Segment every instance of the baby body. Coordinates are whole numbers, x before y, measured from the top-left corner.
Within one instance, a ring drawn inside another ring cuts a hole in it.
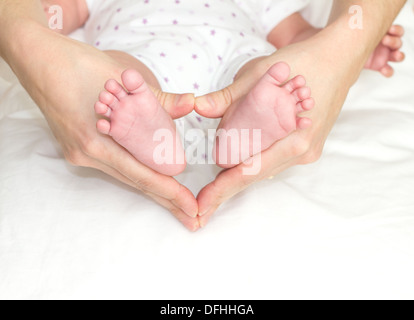
[[[110,135],[140,161],[155,170],[167,175],[177,175],[185,169],[185,156],[172,119],[166,110],[162,92],[167,89],[179,93],[189,92],[200,95],[224,88],[231,84],[235,78],[242,78],[279,48],[305,39],[320,31],[308,25],[297,12],[307,4],[307,0],[251,1],[219,0],[200,1],[188,0],[95,1],[75,0],[67,7],[63,32],[67,33],[84,24],[88,42],[118,59],[126,67],[121,81],[109,80],[95,105],[96,114],[104,117],[97,122],[97,128],[101,133]],[[283,61],[272,65],[259,81],[249,88],[228,110],[219,127],[222,136],[218,135],[213,155],[218,165],[224,168],[229,168],[266,149],[296,130],[305,130],[311,126],[311,120],[298,115],[314,108],[314,103],[304,77],[298,76],[290,80],[290,68]],[[387,75],[390,71],[388,61],[399,61],[397,45],[382,43],[366,66]],[[170,133],[173,138],[165,152],[172,155],[169,161],[162,163],[155,156],[160,143],[155,137],[160,130]],[[233,130],[239,137],[244,129],[249,135],[247,151],[223,142],[227,137],[226,133]],[[191,94],[170,96],[175,107],[194,109],[195,100]],[[258,141],[253,141],[253,130],[260,130],[260,147],[257,151],[250,148]],[[68,0],[47,0],[44,7],[54,3],[68,6]],[[401,31],[390,31],[387,41],[398,39]]]

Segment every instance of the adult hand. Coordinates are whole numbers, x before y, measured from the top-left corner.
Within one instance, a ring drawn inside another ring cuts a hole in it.
[[[291,77],[301,74],[307,79],[308,84],[312,89],[312,95],[316,102],[316,107],[303,115],[313,120],[312,128],[295,132],[283,140],[276,143],[269,149],[261,154],[261,169],[258,175],[251,176],[243,174],[244,170],[250,167],[244,163],[234,168],[222,172],[217,176],[216,180],[204,188],[198,195],[200,222],[201,227],[205,226],[210,218],[220,205],[252,184],[275,175],[293,166],[307,164],[317,161],[321,155],[324,144],[339,114],[348,92],[363,66],[364,60],[358,65],[350,66],[347,60],[338,60],[334,55],[330,54],[330,44],[321,38],[315,38],[281,49],[271,56],[249,64],[232,85],[221,91],[196,99],[196,111],[204,116],[213,118],[222,117],[230,105],[243,97],[273,64],[283,61],[290,65],[292,70]]]
[[[110,78],[120,80],[120,75],[125,68],[107,55],[92,47],[72,40],[53,32],[42,26],[33,23],[31,30],[25,28],[16,34],[20,41],[12,49],[6,60],[10,65],[23,85],[40,108],[45,116],[51,129],[62,147],[66,159],[73,165],[97,169],[144,193],[166,208],[189,229],[195,232],[200,226],[197,218],[198,204],[193,194],[173,178],[161,175],[141,164],[128,152],[109,137],[101,135],[96,130],[96,117],[93,106],[106,81]],[[155,92],[167,111],[175,118],[181,117],[189,113],[193,109],[179,110],[174,106],[175,96]],[[32,48],[30,54],[26,55],[27,48]]]

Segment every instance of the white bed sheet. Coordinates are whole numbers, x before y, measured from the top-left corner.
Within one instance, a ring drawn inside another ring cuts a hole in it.
[[[41,114],[13,78],[7,75],[3,64],[0,81],[0,298],[32,298],[245,299],[297,298],[414,298],[414,80],[414,15],[408,6],[398,20],[408,29],[404,48],[408,56],[407,61],[396,67],[396,76],[390,81],[372,72],[365,72],[350,94],[342,114],[327,143],[322,159],[317,164],[293,168],[278,176],[276,180],[259,183],[225,204],[216,214],[208,227],[194,234],[187,231],[166,211],[133,190],[96,171],[72,167],[66,163]],[[214,169],[193,168],[179,179],[196,193],[203,184],[213,179]]]

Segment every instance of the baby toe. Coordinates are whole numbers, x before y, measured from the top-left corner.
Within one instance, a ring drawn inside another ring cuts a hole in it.
[[[312,120],[308,118],[298,118],[297,121],[297,128],[301,130],[304,130],[310,128],[312,125]]]
[[[306,85],[306,81],[304,77],[299,75],[286,83],[283,87],[291,93],[300,88],[305,86]]]
[[[290,72],[290,66],[283,62],[279,62],[274,65],[269,69],[267,73],[274,81],[278,86],[285,82],[289,78]]]
[[[110,79],[112,80],[108,80],[105,85],[105,89],[110,93],[114,95],[119,101],[129,95],[127,93],[124,89],[116,80]]]
[[[106,91],[102,91],[100,94],[99,99],[100,102],[106,105],[113,110],[118,106],[118,102],[119,102],[116,97],[112,94]]]
[[[111,110],[107,105],[102,103],[103,102],[98,101],[97,103],[96,101],[94,108],[96,113],[100,115],[102,115],[108,117],[110,116]]]
[[[102,119],[98,121],[96,126],[98,131],[102,134],[107,135],[109,135],[110,134],[111,126],[110,122],[106,120]]]
[[[395,36],[403,37],[402,36],[404,35],[405,31],[404,27],[403,27],[399,25],[393,25],[390,29],[388,33],[389,34]]]
[[[292,94],[298,102],[301,101],[303,101],[310,98],[311,96],[311,89],[308,87],[301,87],[293,92]]]
[[[298,103],[297,106],[297,112],[299,113],[303,112],[308,111],[314,108],[315,104],[315,102],[313,98],[308,98],[310,99],[305,99],[305,100]]]
[[[383,38],[382,44],[392,50],[397,50],[401,48],[402,46],[402,41],[400,37],[390,36],[392,35],[388,35]]]
[[[398,50],[394,51],[393,51],[390,56],[390,61],[393,62],[401,62],[405,60],[405,54],[402,52]]]
[[[135,94],[139,93],[143,90],[147,90],[147,86],[144,79],[141,74],[137,71],[133,69],[129,69],[125,71],[124,71],[121,77],[123,83],[125,87],[131,94]]]

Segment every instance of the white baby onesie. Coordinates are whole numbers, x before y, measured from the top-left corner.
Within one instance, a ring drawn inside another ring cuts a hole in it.
[[[85,27],[87,42],[102,50],[121,50],[134,56],[150,68],[158,80],[163,90],[178,93],[192,92],[198,96],[223,88],[231,84],[239,69],[249,61],[255,58],[272,54],[276,49],[266,41],[266,36],[270,30],[288,16],[306,6],[309,0],[160,0],[87,0],[90,11],[90,17]]]
[[[255,21],[257,28],[263,35],[267,36],[274,27],[275,27],[286,18],[293,14],[300,11],[310,4],[310,0],[240,0],[234,0],[235,3],[244,11],[249,14],[252,20]]]

